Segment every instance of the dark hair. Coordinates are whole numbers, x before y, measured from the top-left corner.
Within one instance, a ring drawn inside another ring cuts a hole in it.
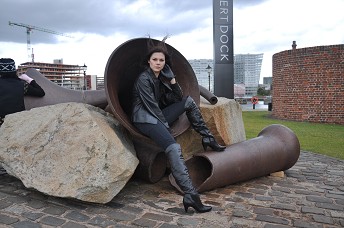
[[[171,66],[172,65],[171,58],[171,57],[166,46],[165,41],[168,37],[169,36],[165,36],[162,41],[156,41],[149,38],[147,42],[147,53],[145,57],[143,65],[148,66],[148,61],[153,54],[159,52],[163,53],[165,56],[165,63]]]

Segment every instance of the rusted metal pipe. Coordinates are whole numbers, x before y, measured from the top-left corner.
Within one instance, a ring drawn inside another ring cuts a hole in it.
[[[72,102],[84,103],[88,104],[104,109],[107,105],[107,100],[105,90],[88,90],[84,91],[67,89],[60,86],[51,81],[45,77],[38,71],[32,68],[29,68],[26,73],[29,77],[33,78],[45,91],[45,97],[37,97],[25,96],[24,98],[25,108],[28,110],[32,108],[39,107],[61,103]]]
[[[147,46],[148,38],[137,38],[128,41],[120,45],[113,51],[108,60],[105,71],[105,87],[106,95],[110,109],[116,118],[129,132],[133,136],[135,149],[140,162],[137,169],[140,177],[150,182],[155,183],[165,174],[166,162],[162,164],[156,164],[165,159],[166,159],[160,148],[156,147],[152,140],[140,133],[133,125],[130,118],[131,114],[131,106],[132,88],[136,79],[143,70],[142,63],[145,59],[147,52]],[[194,72],[191,66],[184,56],[171,46],[166,44],[167,49],[171,56],[171,60],[173,64],[172,68],[177,80],[183,91],[184,96],[190,95],[195,101],[198,106],[200,102],[200,93],[197,80]],[[175,137],[181,134],[189,128],[190,124],[184,113],[171,127],[173,134]],[[160,42],[152,39],[154,43]],[[165,168],[159,166],[165,164]]]
[[[213,105],[215,105],[218,101],[217,97],[207,89],[204,87],[200,85],[199,84],[200,94],[200,95],[206,99],[207,101]]]
[[[190,176],[196,189],[200,192],[206,191],[236,183],[249,180],[253,178],[264,176],[274,172],[283,171],[292,167],[298,159],[300,154],[300,144],[298,139],[294,133],[288,128],[282,125],[273,124],[265,128],[259,133],[257,137],[249,140],[228,146],[224,152],[216,152],[212,151],[195,154],[194,156],[186,161]],[[176,184],[172,175],[169,175],[169,179],[172,185],[182,192]]]

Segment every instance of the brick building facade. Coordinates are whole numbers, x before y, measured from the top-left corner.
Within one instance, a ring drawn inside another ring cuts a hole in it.
[[[272,116],[276,118],[301,121],[328,123],[344,124],[344,44],[339,45],[320,46],[297,49],[295,45],[292,50],[283,51],[273,55],[273,89],[272,94],[273,100],[272,109]]]

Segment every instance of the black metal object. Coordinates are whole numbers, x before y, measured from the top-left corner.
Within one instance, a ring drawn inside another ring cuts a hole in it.
[[[221,0],[213,0],[213,32],[214,54],[214,93],[216,96],[229,98],[230,99],[234,99],[234,62],[233,39],[233,0],[219,1]]]
[[[153,183],[158,181],[164,174],[166,168],[166,164],[163,151],[159,148],[148,138],[140,133],[132,124],[130,119],[131,113],[131,95],[133,85],[136,79],[143,70],[141,65],[145,58],[147,53],[147,46],[148,38],[137,38],[128,41],[122,44],[115,49],[108,60],[105,71],[105,87],[106,95],[111,111],[117,119],[129,132],[133,137],[134,144],[140,163],[136,172],[141,178]],[[173,64],[172,69],[183,91],[184,96],[190,95],[195,101],[198,106],[200,102],[200,92],[195,74],[191,66],[184,56],[171,46],[166,44],[167,49],[171,56],[171,60]],[[184,113],[171,127],[175,137],[187,130],[191,126]],[[155,44],[160,41],[152,39]]]
[[[206,191],[258,177],[264,176],[274,172],[283,171],[292,167],[298,160],[300,153],[300,144],[298,139],[294,133],[288,128],[282,125],[273,124],[265,128],[259,133],[257,137],[249,140],[228,146],[224,152],[218,152],[210,151],[196,154],[185,162],[194,185],[199,192]],[[169,178],[172,185],[180,191],[173,178],[170,174]]]

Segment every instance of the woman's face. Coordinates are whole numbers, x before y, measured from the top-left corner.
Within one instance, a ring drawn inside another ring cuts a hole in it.
[[[160,71],[162,70],[165,65],[165,55],[161,52],[154,52],[151,56],[149,60],[148,61],[150,67],[157,77],[158,74],[159,76]]]

